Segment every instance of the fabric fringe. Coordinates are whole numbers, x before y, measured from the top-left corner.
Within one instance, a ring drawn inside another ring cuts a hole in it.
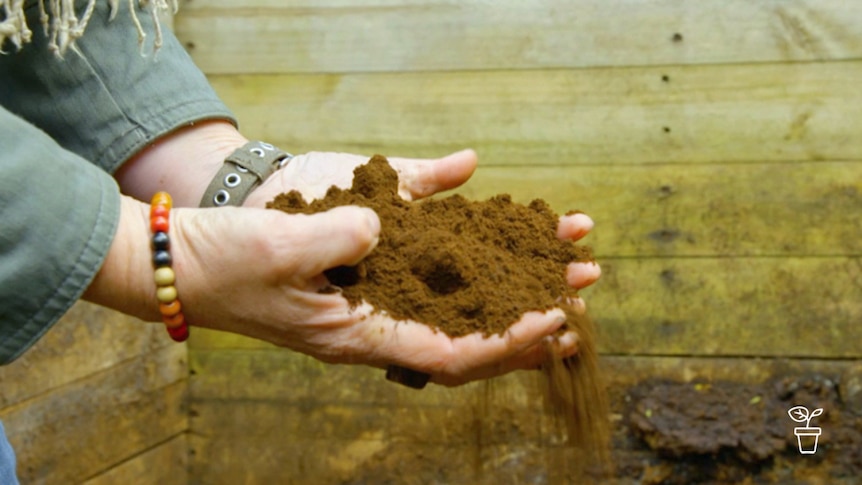
[[[48,49],[60,58],[70,49],[76,52],[75,41],[83,36],[88,23],[95,9],[96,0],[87,0],[85,9],[80,18],[76,15],[75,0],[38,0],[39,18],[42,29],[49,40]],[[19,50],[32,40],[32,31],[26,20],[24,9],[25,0],[0,0],[0,53],[6,52],[2,49],[7,39]],[[148,11],[153,18],[155,27],[154,52],[162,46],[163,37],[159,15],[163,13],[176,13],[178,6],[177,0],[127,0],[130,14],[138,36],[138,42],[142,49],[147,35],[144,31],[138,16],[138,8]],[[115,18],[120,7],[120,0],[106,0],[110,6],[110,21]]]

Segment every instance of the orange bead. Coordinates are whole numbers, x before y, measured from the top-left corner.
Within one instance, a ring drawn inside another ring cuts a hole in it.
[[[168,328],[176,328],[181,326],[185,324],[184,314],[180,312],[173,316],[163,316],[162,319],[165,324]]]
[[[170,213],[170,209],[163,205],[152,205],[150,212],[150,218],[158,217],[162,217],[169,218]]]
[[[154,206],[158,205],[161,206],[165,206],[169,211],[172,207],[172,200],[170,196],[167,192],[158,192],[154,194],[151,200],[151,205]]]
[[[169,222],[167,217],[153,217],[150,221],[151,226],[150,226],[153,233],[159,232],[163,232],[167,233],[169,228]]]
[[[181,312],[182,307],[180,301],[177,299],[171,302],[167,303],[159,303],[159,310],[162,316],[167,317],[171,317],[176,315]]]

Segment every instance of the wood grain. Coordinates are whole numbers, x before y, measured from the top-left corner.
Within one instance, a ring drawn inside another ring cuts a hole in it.
[[[157,350],[151,355],[141,356],[52,390],[26,401],[0,411],[8,437],[18,456],[18,472],[22,482],[53,484],[77,483],[100,474],[158,444],[166,441],[188,429],[186,402],[187,386],[187,365],[184,346],[174,345]]]
[[[841,0],[757,0],[704,0],[693,2],[666,0],[643,2],[628,0],[550,0],[541,2],[426,0],[329,0],[325,2],[261,0],[240,3],[223,0],[212,2],[186,2],[176,18],[176,31],[196,61],[208,74],[308,72],[319,73],[564,68],[607,66],[670,65],[838,60],[862,57],[862,5]]]
[[[84,302],[79,302],[27,352],[11,364],[0,367],[0,409],[105,370],[132,358],[152,352],[173,344],[166,336],[162,326],[150,324],[105,308]]]
[[[468,146],[477,149],[485,165],[540,166],[780,162],[862,160],[856,120],[862,119],[862,90],[857,89],[862,73],[862,61],[804,64],[770,64],[612,69],[404,73],[395,74],[211,76],[211,82],[221,97],[234,110],[247,136],[265,139],[295,153],[317,150],[432,158]]]
[[[858,324],[862,319],[862,265],[859,258],[673,258],[608,260],[603,263],[603,276],[593,288],[582,293],[600,330],[600,348],[609,353],[655,355],[732,356],[862,358],[862,351],[856,343],[862,339],[862,329]]]
[[[499,193],[510,193],[516,202],[526,203],[535,198],[543,198],[560,214],[576,209],[584,211],[594,219],[596,227],[583,242],[592,246],[598,258],[713,257],[744,256],[793,257],[857,256],[862,254],[862,218],[858,217],[862,202],[862,162],[812,162],[806,163],[672,165],[553,167],[480,167],[471,180],[457,191],[470,199],[482,200]]]
[[[150,485],[154,484],[163,485],[187,485],[189,480],[188,473],[188,457],[189,449],[188,440],[186,434],[181,434],[164,443],[158,445],[95,477],[84,482],[84,485]]]

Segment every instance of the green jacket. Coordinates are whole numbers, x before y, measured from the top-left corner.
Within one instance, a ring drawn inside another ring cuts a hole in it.
[[[119,219],[119,189],[111,174],[124,162],[154,140],[179,127],[201,120],[214,118],[234,120],[176,39],[165,31],[164,45],[154,56],[149,44],[141,50],[128,12],[121,12],[109,23],[108,2],[100,1],[86,32],[77,44],[82,56],[69,50],[62,61],[49,52],[38,19],[37,2],[30,2],[26,13],[33,30],[33,41],[18,52],[8,43],[0,47],[9,53],[0,56],[0,364],[8,363],[23,353],[61,317],[82,294],[99,269],[111,243]],[[149,14],[140,14],[140,19],[152,42],[153,25]]]

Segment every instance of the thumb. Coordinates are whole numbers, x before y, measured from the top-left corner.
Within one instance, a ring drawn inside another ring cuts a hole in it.
[[[330,268],[346,265],[351,266],[357,264],[375,248],[378,242],[380,229],[380,222],[376,213],[371,209],[354,206],[335,207],[326,212],[305,216],[299,216],[294,228],[298,234],[296,241],[298,252],[298,262],[297,271],[304,276],[315,276]]]

